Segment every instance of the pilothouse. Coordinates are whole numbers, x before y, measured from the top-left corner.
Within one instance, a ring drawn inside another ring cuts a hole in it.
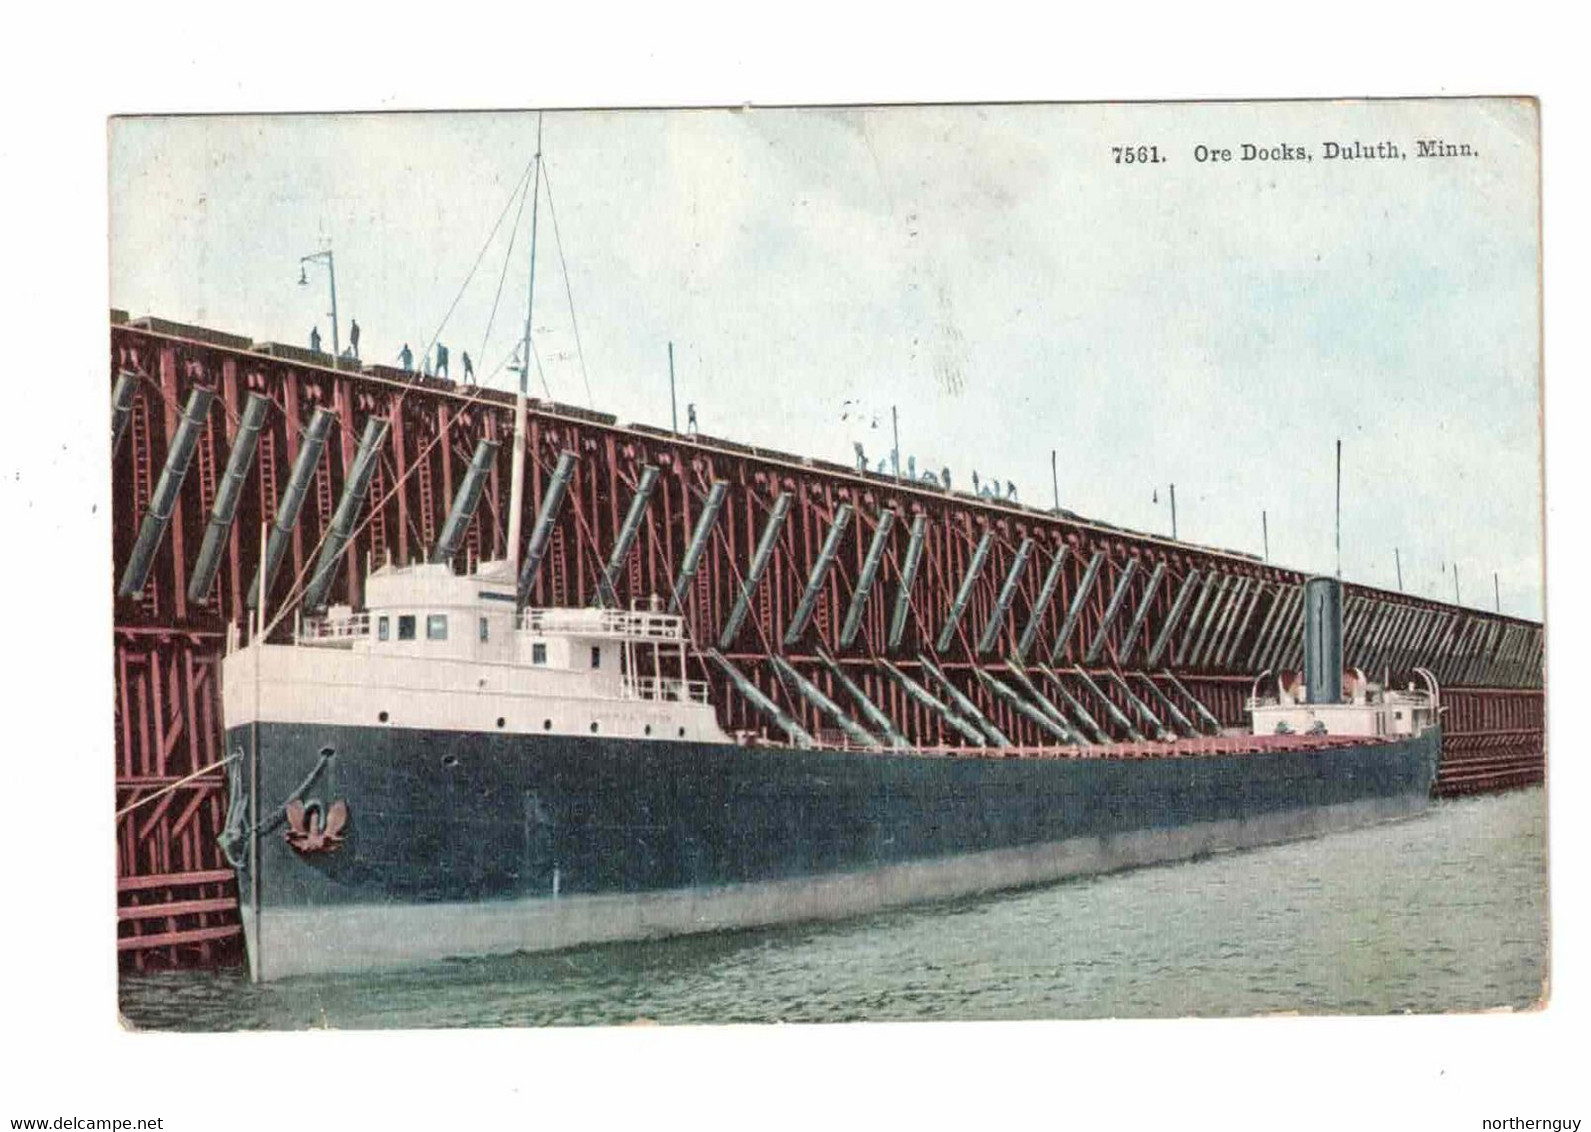
[[[516,609],[513,575],[505,562],[487,562],[476,573],[456,575],[448,564],[385,565],[368,575],[364,612],[340,604],[300,624],[291,645],[239,650],[234,639],[227,693],[234,701],[254,696],[250,664],[260,665],[261,695],[284,711],[295,701],[313,701],[317,717],[329,723],[572,735],[576,734],[664,740],[729,741],[714,718],[705,681],[689,679],[683,618],[662,612],[656,597],[636,609],[594,608]]]

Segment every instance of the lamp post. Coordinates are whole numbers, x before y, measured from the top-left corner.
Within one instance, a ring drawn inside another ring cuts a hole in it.
[[[1340,437],[1336,442],[1335,532],[1336,566],[1336,577],[1341,580],[1341,493],[1342,447]]]
[[[892,405],[891,409],[893,442],[893,446],[891,454],[892,472],[896,479],[900,480],[900,455],[899,444],[898,411],[897,406]]]
[[[322,251],[301,257],[301,274],[298,282],[300,286],[307,286],[308,282],[304,267],[306,263],[322,263],[327,267],[330,281],[330,295],[333,344],[333,359],[340,357],[340,338],[338,320],[333,254],[331,248]]]
[[[676,436],[679,432],[678,425],[677,404],[675,378],[673,345],[671,340],[668,344],[669,377],[670,385],[672,431]]]

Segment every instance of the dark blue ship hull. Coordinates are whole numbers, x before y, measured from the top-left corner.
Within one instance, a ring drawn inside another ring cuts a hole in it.
[[[266,724],[259,727],[260,869],[256,922],[246,827],[231,823],[252,959],[261,977],[385,965],[436,958],[834,915],[1275,841],[1400,816],[1423,809],[1435,771],[1441,733],[1434,729],[1415,739],[1322,749],[1140,759],[939,757],[929,755],[749,748],[588,738]],[[231,731],[235,791],[247,789],[251,730]],[[347,810],[347,823],[324,845],[305,842],[339,800]],[[308,806],[308,818],[290,822],[284,808],[295,797]]]

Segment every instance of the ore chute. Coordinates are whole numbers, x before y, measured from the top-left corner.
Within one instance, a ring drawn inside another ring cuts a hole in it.
[[[848,526],[853,510],[849,504],[841,504],[837,510],[831,527],[823,543],[817,560],[814,564],[790,625],[784,637],[784,642],[787,647],[794,645],[805,630],[817,605],[824,582],[837,557],[839,545]]]
[[[1014,598],[1033,546],[1031,538],[1024,538],[1020,545],[1007,574],[977,645],[977,652],[981,655],[989,653],[993,648],[996,639],[1004,625],[1006,614]]]
[[[353,535],[355,526],[377,464],[388,427],[387,421],[372,417],[367,421],[351,470],[348,475],[328,533],[323,540],[319,557],[304,596],[304,609],[318,609],[324,605],[332,583],[335,569]]]
[[[573,452],[563,451],[545,489],[517,582],[517,600],[522,604],[526,601],[556,524],[559,512],[573,475],[577,458]],[[511,553],[518,549],[510,547]]]
[[[1226,604],[1218,617],[1212,617],[1212,626],[1207,645],[1199,654],[1195,666],[1207,668],[1216,666],[1228,636],[1234,626],[1238,613],[1254,583],[1252,578],[1239,578]]]
[[[1129,704],[1160,741],[1166,742],[1176,739],[1175,733],[1163,723],[1144,700],[1135,693],[1120,674],[1114,670],[1107,669],[1104,674],[1122,693]]]
[[[1113,740],[1083,704],[1071,691],[1060,674],[1048,666],[1043,664],[1034,666],[1049,681],[1054,690],[1058,693],[1075,716],[1098,744],[1108,744]]]
[[[165,533],[188,471],[214,395],[212,390],[196,386],[191,392],[172,440],[162,472],[152,496],[117,591],[119,597],[131,597],[143,591],[157,549]]]
[[[1193,723],[1153,680],[1148,674],[1141,672],[1134,673],[1143,685],[1147,687],[1155,699],[1186,737],[1197,737],[1200,731]]]
[[[946,621],[937,640],[935,648],[940,653],[948,651],[992,546],[993,532],[986,530],[979,541],[948,612]]]
[[[1105,558],[1104,551],[1096,551],[1089,562],[1073,596],[1055,641],[1050,650],[1050,664],[1058,663],[1080,618],[1089,593],[1099,573]]]
[[[1015,658],[1019,663],[1024,663],[1039,632],[1044,613],[1058,585],[1062,569],[1070,551],[1069,545],[1062,545],[1054,556],[1039,593],[1030,611],[1028,621],[1017,643]]]
[[[987,718],[973,700],[958,689],[944,672],[920,653],[917,658],[925,671],[930,674],[943,689],[957,709],[983,731],[997,747],[1012,747],[1016,745],[991,721]]]
[[[1190,571],[1184,579],[1161,627],[1144,661],[1145,666],[1153,667],[1158,661],[1170,642],[1173,633],[1199,581],[1200,574],[1196,569]]]
[[[1303,594],[1302,584],[1289,588],[1285,605],[1272,630],[1272,634],[1255,667],[1259,669],[1279,669],[1297,627],[1302,608]]]
[[[130,371],[124,370],[119,372],[113,389],[112,404],[112,455],[117,452],[129,421],[137,389],[138,375]]]
[[[755,551],[753,559],[745,574],[734,604],[719,636],[719,648],[727,648],[739,631],[749,610],[751,600],[772,557],[791,505],[791,495],[787,492],[780,492],[776,499]]]
[[[1097,661],[1103,651],[1108,640],[1109,630],[1125,601],[1128,593],[1129,586],[1138,566],[1138,560],[1135,556],[1128,561],[1121,574],[1096,631],[1094,639],[1084,658],[1085,663],[1093,664]]]
[[[1135,649],[1139,632],[1147,616],[1166,570],[1166,563],[1160,560],[1155,566],[1145,587],[1143,595],[1122,639],[1122,645],[1118,652],[1118,663],[1126,664]]]
[[[907,551],[902,567],[898,591],[888,637],[888,647],[892,650],[899,647],[903,639],[911,604],[911,590],[920,562],[926,530],[927,517],[919,514],[913,521]]]
[[[1024,700],[1012,689],[1001,680],[980,668],[974,666],[973,671],[975,677],[1000,700],[1004,702],[1043,731],[1065,745],[1073,742],[1070,730],[1056,723],[1040,710]]]
[[[717,649],[709,649],[706,654],[720,667],[740,694],[756,707],[786,733],[791,742],[799,748],[809,748],[816,745],[816,741],[798,722],[751,682],[746,676]]]
[[[712,484],[683,559],[670,599],[669,612],[678,613],[691,584],[694,580],[712,533],[714,525],[727,493],[727,485],[720,481]]]
[[[659,469],[653,465],[644,465],[636,490],[609,557],[599,578],[598,591],[598,604],[606,606],[618,606],[616,587],[619,575],[629,554],[635,538],[645,517],[646,509],[659,478]]]
[[[943,721],[959,733],[973,745],[981,747],[989,745],[987,739],[980,730],[962,718],[945,703],[890,661],[880,661],[894,677],[908,696],[937,713]]]
[[[1235,659],[1239,644],[1243,644],[1244,635],[1249,631],[1249,625],[1254,619],[1254,613],[1260,606],[1260,592],[1266,587],[1264,582],[1255,582],[1241,617],[1228,635],[1226,645],[1216,656],[1216,668],[1228,668]]]
[[[909,746],[908,740],[895,726],[888,715],[878,708],[859,686],[849,678],[837,661],[825,651],[819,648],[817,654],[836,680],[858,706],[862,713],[886,738],[892,747],[905,748]]]
[[[883,746],[872,734],[858,724],[833,700],[782,657],[772,656],[770,660],[777,671],[794,685],[798,693],[821,712],[833,719],[836,724],[851,740],[869,749],[879,749]]]
[[[1181,666],[1185,661],[1200,627],[1208,603],[1219,586],[1224,586],[1225,581],[1222,575],[1212,572],[1206,578],[1188,616],[1188,622],[1180,645],[1173,654],[1171,663]]]
[[[269,534],[261,570],[252,581],[247,600],[249,609],[260,609],[262,593],[268,593],[292,538],[292,534],[316,470],[326,438],[334,418],[330,410],[322,407],[316,409],[304,434],[298,455],[290,472],[287,486],[280,499],[276,516]]]
[[[227,537],[232,526],[270,403],[268,399],[256,393],[250,393],[240,418],[240,423],[217,493],[188,589],[189,600],[200,602],[209,591],[219,568]]]
[[[1189,635],[1192,640],[1190,645],[1185,641],[1184,650],[1178,653],[1177,664],[1182,665],[1197,666],[1199,657],[1212,630],[1220,618],[1229,594],[1234,589],[1235,577],[1223,574],[1216,585],[1212,599],[1202,611],[1197,607],[1189,625]]]
[[[880,513],[875,531],[852,594],[840,637],[840,648],[849,648],[859,631],[869,595],[875,583],[895,517],[894,511],[886,510]]]
[[[1073,671],[1082,682],[1103,706],[1114,723],[1123,730],[1133,742],[1142,742],[1144,737],[1126,716],[1080,665],[1073,665]]]
[[[1273,628],[1279,620],[1282,610],[1291,599],[1291,590],[1276,585],[1273,597],[1266,614],[1262,619],[1247,657],[1246,666],[1249,671],[1258,671],[1257,662],[1259,658],[1265,651]]]
[[[1207,734],[1216,735],[1220,733],[1221,727],[1219,720],[1192,692],[1188,690],[1178,678],[1167,669],[1162,669],[1160,674],[1175,689],[1192,704],[1202,723]]]
[[[1091,744],[1066,717],[1064,712],[1043,693],[1019,663],[1013,660],[1007,662],[1007,669],[1011,676],[1020,684],[1040,710],[1069,735],[1068,743],[1086,746]]]
[[[477,509],[485,484],[499,447],[495,440],[484,438],[478,442],[469,467],[452,503],[437,544],[430,558],[431,563],[451,563],[466,530]]]

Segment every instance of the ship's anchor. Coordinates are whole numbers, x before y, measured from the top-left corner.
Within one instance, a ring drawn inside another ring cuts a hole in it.
[[[290,825],[285,837],[292,848],[306,853],[330,851],[341,847],[349,814],[346,802],[336,799],[329,810],[323,810],[320,801],[302,802],[302,796],[315,784],[334,756],[334,749],[326,746],[321,751],[316,764],[302,783],[272,815],[251,828],[247,823],[247,798],[243,775],[242,749],[238,747],[228,768],[230,803],[226,824],[218,839],[223,855],[233,868],[243,868],[246,857],[245,848],[249,837],[257,833],[269,833],[285,820]]]
[[[284,807],[288,827],[285,837],[289,845],[296,851],[303,854],[334,851],[340,848],[344,840],[343,833],[348,821],[348,808],[345,801],[337,798],[325,810],[319,801],[312,800],[308,804],[295,797]]]

